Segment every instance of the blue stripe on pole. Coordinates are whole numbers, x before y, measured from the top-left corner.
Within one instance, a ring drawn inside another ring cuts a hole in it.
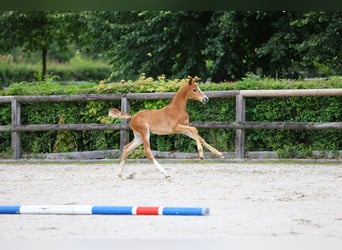
[[[93,206],[92,210],[92,214],[105,215],[132,215],[132,206]]]
[[[0,214],[20,214],[20,206],[0,206]]]
[[[205,208],[193,207],[195,208],[187,207],[164,207],[163,210],[163,215],[199,215],[197,216],[205,215],[209,215],[209,208]]]

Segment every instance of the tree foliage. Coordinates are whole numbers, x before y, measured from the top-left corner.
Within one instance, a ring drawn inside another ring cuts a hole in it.
[[[205,78],[209,77],[216,81],[239,79],[250,72],[264,76],[283,77],[290,71],[302,71],[308,74],[341,74],[342,70],[341,61],[341,31],[342,27],[341,12],[320,12],[254,11],[211,11],[197,12],[179,11],[175,12],[165,11],[137,11],[111,12],[91,12],[88,16],[94,39],[91,47],[103,52],[112,61],[114,68],[112,78],[133,78],[142,73],[156,77],[161,74],[165,74],[173,78],[179,78],[191,74],[197,74]]]
[[[157,12],[153,11],[133,12],[109,12],[104,12],[90,13],[90,22],[93,28],[95,40],[93,46],[97,50],[103,51],[112,61],[114,68],[114,78],[121,77],[125,78],[135,76],[145,72],[149,75],[154,76],[164,74],[177,77],[189,74],[194,74],[205,69],[204,55],[202,49],[202,45],[205,32],[204,28],[209,21],[211,14],[206,12],[179,12],[163,11]]]
[[[267,61],[272,65],[271,71],[276,73],[284,71],[300,69],[309,72],[314,72],[320,74],[341,74],[342,70],[342,16],[341,12],[307,12],[303,13],[297,12],[285,12],[282,16],[271,24],[275,29],[275,31],[265,44],[256,50],[256,54],[263,60]]]
[[[307,76],[342,75],[342,12],[338,11],[319,12],[315,11],[300,12],[296,11],[91,11],[69,12],[36,11],[32,12],[2,11],[0,15],[0,51],[8,51],[15,47],[21,47],[28,51],[42,50],[43,65],[45,65],[46,54],[52,44],[63,50],[71,43],[76,43],[78,47],[96,54],[101,54],[112,63],[113,71],[108,80],[135,79],[142,73],[154,77],[164,74],[169,78],[182,78],[188,75],[198,75],[204,80],[210,78],[215,82],[240,79],[250,74],[280,78],[291,77],[288,73],[297,72]]]
[[[0,52],[7,52],[16,47],[20,47],[27,52],[42,51],[42,77],[44,77],[46,73],[46,59],[48,51],[52,44],[56,44],[60,50],[66,50],[68,44],[69,44],[73,41],[80,42],[81,34],[85,34],[83,28],[86,27],[82,22],[81,15],[75,12],[63,12],[41,11],[24,12],[16,11],[2,11],[0,14]]]

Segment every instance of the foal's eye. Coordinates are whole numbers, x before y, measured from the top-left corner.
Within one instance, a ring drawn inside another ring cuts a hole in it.
[[[195,88],[194,87],[193,92],[197,92],[197,89]]]

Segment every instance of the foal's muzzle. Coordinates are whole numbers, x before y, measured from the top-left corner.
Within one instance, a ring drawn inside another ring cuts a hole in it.
[[[203,104],[207,104],[209,100],[210,99],[206,96],[202,98],[202,102]]]

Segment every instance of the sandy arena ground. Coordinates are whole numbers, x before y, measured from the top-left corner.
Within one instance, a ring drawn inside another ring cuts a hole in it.
[[[210,216],[117,216],[91,215],[0,215],[0,238],[5,239],[159,239],[227,239],[256,238],[260,239],[303,238],[342,239],[342,164],[338,162],[325,164],[319,163],[292,163],[288,164],[276,162],[260,163],[209,162],[175,163],[160,162],[171,174],[172,180],[168,181],[149,163],[130,162],[125,167],[126,172],[136,172],[135,179],[121,180],[116,175],[117,162],[98,162],[89,163],[0,163],[0,205],[132,205],[210,207]]]

